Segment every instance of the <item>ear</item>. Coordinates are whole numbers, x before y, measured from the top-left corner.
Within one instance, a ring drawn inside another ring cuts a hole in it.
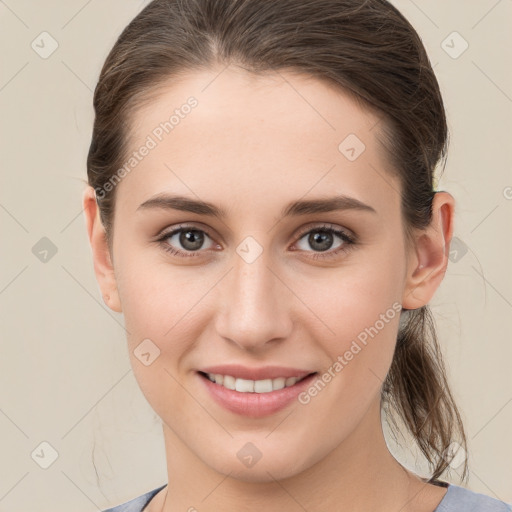
[[[402,300],[402,308],[407,309],[416,309],[428,303],[443,280],[447,268],[450,244],[452,238],[455,201],[452,195],[446,192],[436,192],[432,203],[432,221],[426,229],[420,231],[415,241],[415,247],[411,248],[408,263],[407,277]]]
[[[95,192],[89,184],[83,194],[83,206],[88,237],[90,242],[93,256],[94,270],[105,304],[114,311],[118,312],[122,312],[111,256],[107,241],[105,230],[100,218]]]

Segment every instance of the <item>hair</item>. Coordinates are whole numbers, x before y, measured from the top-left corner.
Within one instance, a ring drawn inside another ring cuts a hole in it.
[[[149,102],[165,87],[192,72],[233,64],[255,74],[284,70],[311,76],[344,92],[362,108],[368,109],[380,118],[376,135],[390,164],[388,171],[399,179],[404,234],[407,244],[412,243],[414,230],[426,228],[431,222],[436,167],[442,159],[446,165],[448,131],[444,107],[438,83],[419,35],[399,11],[385,0],[152,0],[129,24],[120,35],[103,65],[94,94],[95,119],[87,163],[88,182],[103,197],[96,197],[111,252],[116,188],[102,189],[127,159],[131,121],[138,108]],[[432,314],[426,305],[417,309],[403,311],[392,363],[382,388],[381,406],[390,405],[410,432],[428,462],[433,481],[451,466],[451,444],[456,442],[467,452],[466,438],[462,420],[450,390]],[[465,457],[462,479],[467,478],[468,464]]]

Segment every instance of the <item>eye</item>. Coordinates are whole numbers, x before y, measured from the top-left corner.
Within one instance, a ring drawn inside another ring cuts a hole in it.
[[[304,238],[306,244],[313,248],[316,254],[312,255],[313,259],[331,258],[336,256],[342,252],[347,252],[356,244],[356,238],[352,236],[340,229],[334,228],[328,225],[321,225],[302,233],[299,242]],[[335,242],[335,236],[342,240],[335,246],[334,250],[330,250]],[[299,247],[302,250],[309,252],[307,248]]]
[[[356,238],[342,230],[333,227],[329,225],[321,225],[300,233],[299,243],[303,238],[307,244],[314,249],[310,251],[307,248],[299,247],[300,251],[310,252],[316,252],[311,257],[315,259],[330,258],[335,257],[340,253],[349,251],[356,243]],[[161,245],[164,250],[174,255],[181,257],[196,257],[201,256],[202,249],[215,248],[221,247],[214,243],[211,237],[203,230],[191,225],[180,225],[175,228],[162,234],[156,241]],[[341,241],[331,250],[337,236]],[[204,247],[205,242],[208,238],[210,241],[210,247]]]
[[[176,228],[165,233],[160,237],[157,240],[165,251],[175,255],[187,257],[195,257],[199,255],[198,252],[202,249],[206,239],[211,239],[209,235],[204,231],[193,226],[181,225]],[[177,248],[176,249],[175,245],[182,246]]]

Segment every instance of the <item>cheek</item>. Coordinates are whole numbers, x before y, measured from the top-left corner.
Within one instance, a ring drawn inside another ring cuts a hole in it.
[[[135,249],[124,253],[118,260],[118,289],[121,300],[127,333],[128,348],[133,370],[141,389],[152,405],[158,408],[158,404],[162,397],[162,390],[166,389],[165,394],[173,395],[175,384],[173,377],[182,378],[178,373],[181,361],[194,347],[194,342],[198,337],[197,331],[200,327],[201,306],[200,301],[205,289],[210,287],[204,277],[198,275],[191,281],[190,270],[174,268],[162,261],[149,261],[148,252],[141,251],[137,254]]]
[[[177,382],[182,378],[178,371],[182,359],[193,347],[194,334],[190,328],[193,324],[194,312],[191,306],[198,291],[197,287],[189,287],[174,278],[168,269],[134,260],[126,262],[122,270],[119,291],[123,307],[127,336],[129,356],[134,375],[142,392],[153,408],[161,418],[167,418],[172,403],[172,414],[180,414],[184,406],[182,398],[183,390]],[[191,289],[197,292],[192,294]]]
[[[301,284],[297,291],[298,297],[304,297],[304,301],[312,313],[311,318],[316,315],[318,327],[315,338],[321,340],[331,340],[329,343],[338,356],[339,351],[345,349],[348,342],[359,337],[364,339],[366,331],[377,324],[377,328],[385,338],[390,331],[388,323],[398,322],[403,281],[400,265],[388,255],[388,261],[378,257],[373,261],[360,262],[355,260],[343,267],[334,269],[322,276],[316,276],[314,280],[300,280]]]
[[[117,284],[127,329],[131,334],[131,341],[136,342],[135,336],[161,339],[165,336],[172,336],[172,329],[187,312],[187,306],[192,298],[195,287],[179,278],[183,273],[172,269],[161,262],[148,258],[150,251],[144,251],[139,248],[135,247],[131,250],[126,250],[120,255],[116,274]]]
[[[308,324],[315,330],[310,334],[322,347],[328,358],[323,372],[325,381],[336,383],[327,385],[333,393],[339,394],[342,387],[343,400],[350,402],[352,398],[365,401],[377,392],[388,371],[393,357],[401,310],[402,272],[397,254],[390,250],[364,262],[360,261],[342,268],[319,281],[315,280],[314,286],[301,289],[300,293],[307,298],[307,304],[320,321],[316,319]]]

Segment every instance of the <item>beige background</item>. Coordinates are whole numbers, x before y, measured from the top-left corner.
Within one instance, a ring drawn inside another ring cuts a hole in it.
[[[122,28],[147,2],[131,0],[10,0],[0,1],[1,64],[0,68],[1,158],[0,219],[2,231],[0,282],[1,331],[0,384],[0,511],[92,511],[125,501],[167,481],[161,427],[139,390],[130,369],[121,315],[114,314],[104,305],[95,280],[81,205],[92,122],[92,93],[103,61]],[[512,337],[512,229],[512,141],[511,0],[397,0],[393,1],[421,34],[444,93],[451,134],[450,155],[440,187],[451,192],[457,200],[455,231],[457,248],[441,288],[432,302],[454,390],[461,407],[468,432],[471,469],[469,488],[512,503]],[[30,47],[45,30],[58,42],[58,49],[45,60]],[[35,255],[47,236],[58,251],[44,263]],[[444,39],[456,52],[463,41],[449,35],[456,30],[470,46],[456,59],[442,48]],[[46,470],[39,465],[51,462],[51,448],[41,442],[49,443],[59,456]],[[456,471],[444,478],[458,483]],[[406,454],[409,465],[414,466],[414,454]]]

